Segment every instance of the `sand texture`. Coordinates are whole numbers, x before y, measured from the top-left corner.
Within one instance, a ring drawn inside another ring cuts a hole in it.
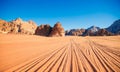
[[[71,36],[63,37],[46,37],[31,35],[18,35],[10,34],[6,35],[0,34],[0,72],[120,72],[120,36],[105,36],[99,37],[101,36],[93,37],[88,37],[90,36],[84,37]]]

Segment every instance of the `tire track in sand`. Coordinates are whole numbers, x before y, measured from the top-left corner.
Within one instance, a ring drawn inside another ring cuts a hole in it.
[[[27,62],[22,65],[18,65],[18,67],[16,67],[5,72],[120,72],[120,52],[118,51],[116,51],[112,48],[107,47],[102,45],[97,44],[96,42],[91,40],[90,38],[86,38],[86,44],[84,45],[81,44],[83,43],[79,43],[79,41],[75,38],[73,38],[69,40],[69,43],[62,47],[57,49],[42,56],[38,56],[38,57],[29,62]]]

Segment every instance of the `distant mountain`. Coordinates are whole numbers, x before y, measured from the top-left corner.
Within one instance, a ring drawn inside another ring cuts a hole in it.
[[[24,21],[20,18],[16,18],[16,19],[9,22],[8,22],[4,20],[0,19],[0,33],[7,33],[5,34],[10,33],[19,34],[17,33],[21,34],[25,34],[34,35],[32,34],[43,36],[53,36],[51,37],[55,36],[56,37],[61,36],[65,36],[65,32],[63,27],[62,26],[60,22],[58,22],[53,26],[55,27],[51,27],[51,26],[47,24],[48,25],[43,25],[37,26],[37,24],[30,20],[31,21]]]
[[[120,19],[118,20],[115,21],[115,23],[114,21],[112,25],[107,28],[106,29],[111,32],[115,34],[120,34]]]
[[[57,37],[66,35],[77,36],[107,36],[116,35],[120,35],[120,19],[115,21],[114,23],[113,21],[113,24],[107,28],[103,28],[105,29],[96,26],[92,26],[86,29],[72,29],[65,31],[60,22],[57,22],[54,26],[54,27],[49,26],[51,25],[43,25],[37,26],[37,24],[30,20],[31,21],[24,21],[20,18],[18,18],[14,20],[9,22],[8,22],[4,20],[1,20],[0,18],[0,33],[10,33],[19,34],[17,33],[24,34],[28,34],[33,35],[33,34],[37,35],[46,36],[53,36]]]
[[[66,35],[79,36],[110,36],[114,35],[114,34],[110,32],[105,29],[102,28],[102,30],[100,27],[94,26],[92,26],[86,29],[74,29],[68,30],[66,31]]]
[[[91,30],[91,32],[95,33],[96,32],[101,28],[96,26],[92,26],[90,27],[86,30]]]
[[[95,36],[113,36],[114,34],[110,32],[105,29],[99,29],[95,34]]]
[[[82,36],[85,31],[85,29],[70,29],[72,30],[67,30],[65,34],[66,35],[78,36]]]
[[[101,28],[96,26],[92,26],[87,29],[86,30],[84,34],[82,35],[85,36],[95,36],[96,34],[100,29]]]

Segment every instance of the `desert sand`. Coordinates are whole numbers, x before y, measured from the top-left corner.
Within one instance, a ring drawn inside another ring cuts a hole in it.
[[[120,36],[106,36],[88,37],[90,36],[84,37],[71,36],[61,37],[46,37],[31,35],[24,35],[4,34],[0,34],[0,72],[120,72]]]

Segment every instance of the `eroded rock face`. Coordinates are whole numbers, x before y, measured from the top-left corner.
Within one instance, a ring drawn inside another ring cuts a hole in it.
[[[84,34],[82,35],[85,36],[96,36],[96,34],[100,29],[101,28],[94,26],[92,26],[87,29],[86,30]]]
[[[114,34],[110,32],[105,29],[100,29],[96,34],[96,36],[110,36],[114,35]]]
[[[15,24],[10,23],[12,22],[7,22],[3,20],[0,20],[0,33],[17,33],[18,31],[17,25]]]
[[[0,33],[8,33],[9,31],[9,29],[7,29],[8,25],[8,23],[6,21],[2,20],[0,20]]]
[[[26,22],[21,20],[23,19],[17,18],[16,20],[12,21],[12,23],[16,24],[18,28],[18,32],[24,34],[32,34],[30,35],[34,34],[37,27],[37,25],[32,21],[30,21]]]
[[[50,32],[51,32],[52,28],[49,24],[45,24],[47,25],[42,25],[38,26],[35,32],[36,35],[47,36],[49,36]]]
[[[86,30],[83,36],[95,36],[96,34],[96,32],[94,32],[91,30]]]
[[[21,20],[23,19],[18,18],[17,19],[10,22],[7,22],[3,20],[0,20],[0,29],[1,33],[16,33],[29,34],[34,34],[37,27],[37,25],[32,21],[30,21],[26,22]]]
[[[2,20],[0,20],[0,33],[13,33],[26,34],[33,35],[34,34],[44,36],[53,36],[51,37],[56,36],[54,37],[58,36],[56,37],[60,36],[64,36],[65,34],[64,30],[60,23],[61,22],[57,22],[54,26],[53,28],[49,25],[48,24],[39,26],[37,28],[37,25],[32,21],[31,20],[27,22],[22,20],[23,19],[18,18],[14,20],[9,22]]]
[[[76,36],[82,36],[85,31],[85,29],[72,29],[68,31],[67,30],[65,35],[69,35]]]
[[[94,33],[97,32],[100,28],[96,26],[92,26],[87,29],[88,30],[92,30],[90,31]]]
[[[115,23],[114,21],[112,25],[107,28],[108,31],[113,33],[116,34],[120,34],[120,19],[116,20]]]
[[[60,22],[57,22],[52,29],[52,30],[49,36],[56,37],[65,36],[65,32],[63,27],[62,26]]]

